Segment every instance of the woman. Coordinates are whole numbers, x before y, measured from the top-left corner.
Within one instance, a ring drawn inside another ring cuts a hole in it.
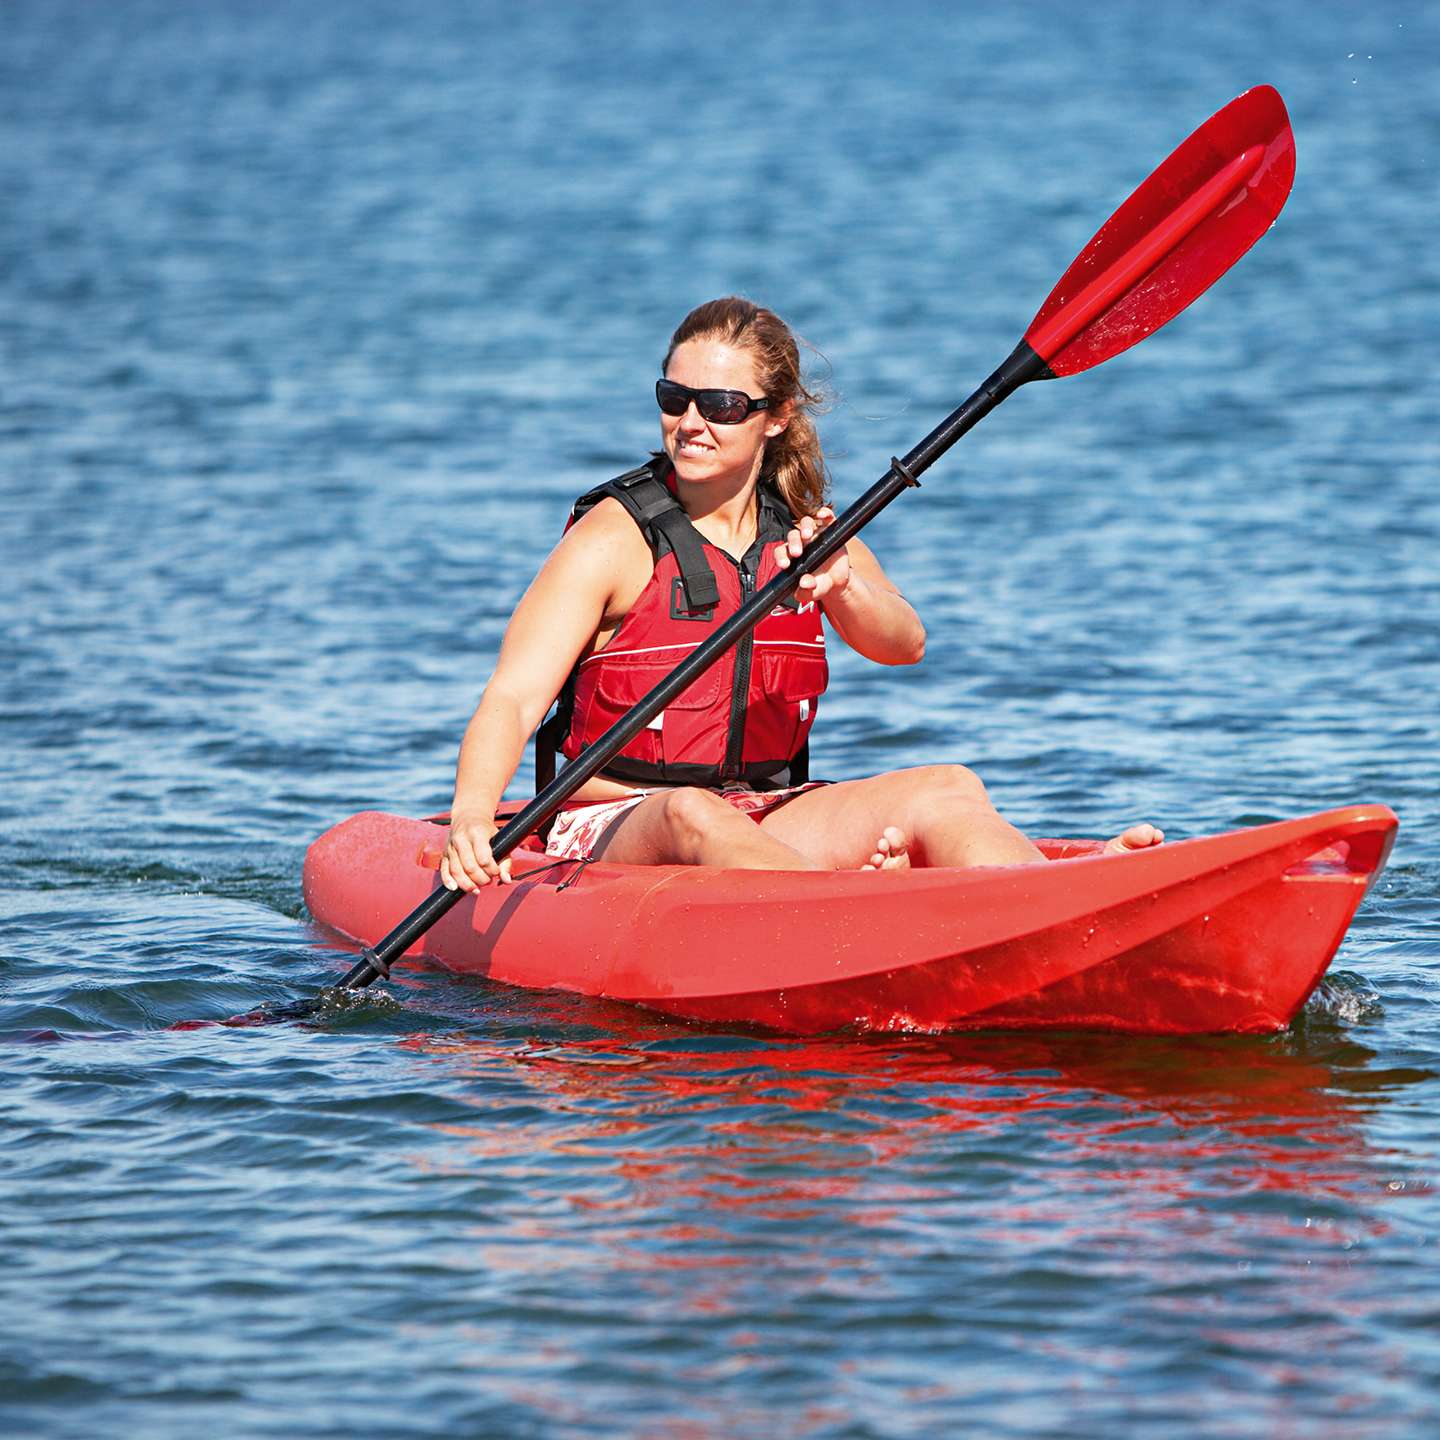
[[[515,609],[496,668],[462,740],[442,881],[466,891],[509,878],[509,860],[496,863],[489,849],[495,810],[531,735],[557,695],[564,753],[573,759],[775,572],[788,566],[835,517],[823,503],[825,473],[795,339],[776,314],[733,296],[700,306],[674,332],[658,385],[663,456],[581,499],[569,528]],[[834,784],[795,783],[826,674],[820,613],[853,650],[884,665],[914,664],[924,655],[925,628],[867,546],[855,538],[815,573],[802,578],[793,606],[777,607],[747,640],[686,691],[560,814],[546,844],[551,855],[635,864],[676,863],[763,869],[896,869],[914,863],[942,866],[1025,863],[1043,858],[1031,842],[997,813],[977,776],[959,765],[935,765]],[[1116,849],[1141,849],[1163,838],[1153,826],[1140,825],[1109,842]]]

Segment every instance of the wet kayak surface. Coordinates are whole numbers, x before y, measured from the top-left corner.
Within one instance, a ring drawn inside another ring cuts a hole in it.
[[[521,12],[361,3],[334,14],[18,0],[0,47],[0,555],[6,678],[0,709],[0,1096],[6,1173],[0,1407],[6,1433],[289,1436],[1415,1436],[1440,1420],[1437,1161],[1440,1157],[1440,845],[1433,819],[1440,683],[1440,519],[1431,355],[1440,270],[1432,236],[1440,17],[1416,5],[1363,14],[1339,2],[1235,20],[1132,4],[1046,13],[735,7],[684,28],[636,5]],[[426,815],[446,804],[455,748],[512,606],[581,490],[643,459],[656,429],[650,388],[667,333],[692,303],[734,290],[775,305],[823,352],[838,400],[822,424],[841,500],[857,494],[1003,359],[1058,275],[1115,204],[1204,116],[1255,82],[1276,84],[1296,126],[1297,186],[1273,234],[1165,333],[1089,375],[1028,389],[980,427],[865,533],[931,630],[923,666],[889,671],[840,655],[813,744],[815,773],[834,778],[944,760],[975,766],[1006,813],[1033,834],[1104,835],[1146,818],[1184,839],[1364,801],[1395,808],[1400,839],[1318,992],[1281,1035],[1177,1038],[1009,1034],[786,1040],[422,969],[299,1027],[187,1027],[310,995],[346,964],[302,913],[301,860],[315,836],[362,808]]]
[[[1110,855],[1103,840],[1038,840],[1040,863],[955,869],[768,871],[557,860],[523,846],[511,852],[511,882],[468,894],[403,953],[488,981],[635,1004],[672,1018],[791,1036],[949,1034],[964,1030],[1101,1031],[1151,1035],[1275,1033],[1290,1026],[1321,980],[1358,906],[1382,872],[1398,822],[1387,806],[1364,806]],[[444,825],[369,811],[341,822],[309,847],[302,892],[309,916],[323,931],[363,949],[363,965],[385,973],[384,940],[402,917],[442,895],[438,871],[448,836]]]

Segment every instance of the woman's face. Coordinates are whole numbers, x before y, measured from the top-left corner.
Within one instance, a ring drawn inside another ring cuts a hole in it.
[[[679,478],[692,483],[757,474],[766,441],[784,430],[788,418],[771,410],[754,411],[740,424],[713,423],[703,418],[693,401],[681,416],[661,414],[662,442]],[[674,350],[666,370],[666,378],[693,389],[737,389],[756,399],[764,396],[751,352],[709,337],[688,340]]]

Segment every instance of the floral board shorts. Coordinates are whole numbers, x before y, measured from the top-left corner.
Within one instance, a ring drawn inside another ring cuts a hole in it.
[[[558,859],[589,860],[595,846],[618,820],[650,795],[659,791],[639,791],[619,799],[584,803],[559,811],[546,844],[546,854]],[[815,781],[802,785],[766,792],[741,789],[719,791],[720,797],[742,813],[749,814],[757,823],[762,816],[800,794],[823,786],[828,782]]]

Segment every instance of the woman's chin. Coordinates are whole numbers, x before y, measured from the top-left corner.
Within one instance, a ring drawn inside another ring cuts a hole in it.
[[[715,477],[717,470],[713,456],[708,454],[699,455],[681,453],[672,456],[672,464],[676,474],[681,479],[696,483]]]

